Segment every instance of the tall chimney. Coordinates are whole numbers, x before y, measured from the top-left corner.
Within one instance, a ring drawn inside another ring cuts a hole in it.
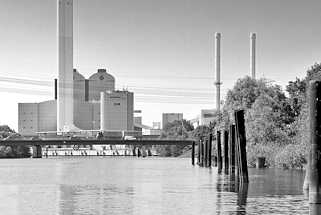
[[[252,78],[252,79],[256,79],[256,33],[251,33],[250,38],[250,67]]]
[[[216,81],[215,83],[216,87],[216,108],[219,112],[220,110],[220,89],[221,81],[220,76],[221,64],[220,60],[221,56],[220,52],[221,46],[221,35],[220,33],[216,33],[215,36],[215,63]]]
[[[100,92],[100,129],[101,131],[105,131],[106,130],[105,123],[105,92]]]
[[[73,121],[73,62],[73,0],[57,0],[58,8],[57,14],[58,32],[58,90],[57,113],[57,131],[69,131],[75,128]]]

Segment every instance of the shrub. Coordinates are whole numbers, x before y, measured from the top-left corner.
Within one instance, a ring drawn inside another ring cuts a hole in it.
[[[275,160],[275,162],[277,167],[290,168],[303,168],[303,165],[307,163],[306,157],[305,154],[306,149],[305,145],[301,144],[293,145],[295,144],[291,144],[286,146],[276,155]]]

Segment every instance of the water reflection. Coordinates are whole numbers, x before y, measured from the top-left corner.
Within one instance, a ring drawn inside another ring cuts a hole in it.
[[[309,214],[312,215],[320,215],[321,213],[321,204],[310,204],[309,207]]]
[[[246,208],[248,193],[248,183],[242,183],[238,185],[237,202],[237,213],[238,215],[242,215],[246,214]]]
[[[249,169],[250,184],[239,185],[231,175],[217,174],[217,168],[209,169],[205,168],[191,167],[189,159],[162,159],[106,158],[102,159],[96,158],[88,158],[86,159],[54,159],[32,160],[1,160],[0,165],[0,212],[7,215],[62,214],[128,214],[132,215],[167,214],[183,215],[242,214],[308,214],[310,208],[310,214],[317,214],[318,208],[309,207],[308,201],[301,191],[305,172],[292,170],[288,171],[268,169],[264,170]]]
[[[240,184],[236,179],[235,175],[231,175],[222,174],[222,173],[217,175],[216,185],[217,189],[217,201],[216,203],[218,208],[217,214],[221,214],[222,209],[225,205],[227,201],[225,197],[231,199],[231,195],[236,195],[236,200],[235,202],[231,202],[231,204],[234,204],[234,210],[231,209],[225,209],[225,211],[229,211],[230,213],[234,212],[239,215],[243,215],[246,214],[246,208],[248,193],[249,184]]]

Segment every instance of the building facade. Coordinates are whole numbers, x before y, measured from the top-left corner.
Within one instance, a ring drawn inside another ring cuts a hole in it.
[[[212,122],[215,118],[215,114],[216,110],[214,109],[203,109],[202,111],[201,109],[200,124],[201,125],[209,125],[211,121]]]

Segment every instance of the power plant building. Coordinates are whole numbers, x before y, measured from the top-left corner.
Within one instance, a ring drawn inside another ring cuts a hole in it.
[[[73,71],[73,112],[74,118],[73,122],[76,127],[82,130],[93,130],[134,131],[134,100],[132,92],[115,90],[115,78],[111,75],[107,73],[105,69],[99,69],[97,73],[93,74],[88,80],[76,70]],[[31,135],[36,135],[37,132],[42,132],[57,131],[57,100],[46,101],[38,103],[18,103],[18,129],[19,133],[26,136]],[[101,115],[101,92],[105,93],[103,117]],[[101,128],[101,119],[104,119],[104,128]],[[57,88],[55,90],[57,93]]]

